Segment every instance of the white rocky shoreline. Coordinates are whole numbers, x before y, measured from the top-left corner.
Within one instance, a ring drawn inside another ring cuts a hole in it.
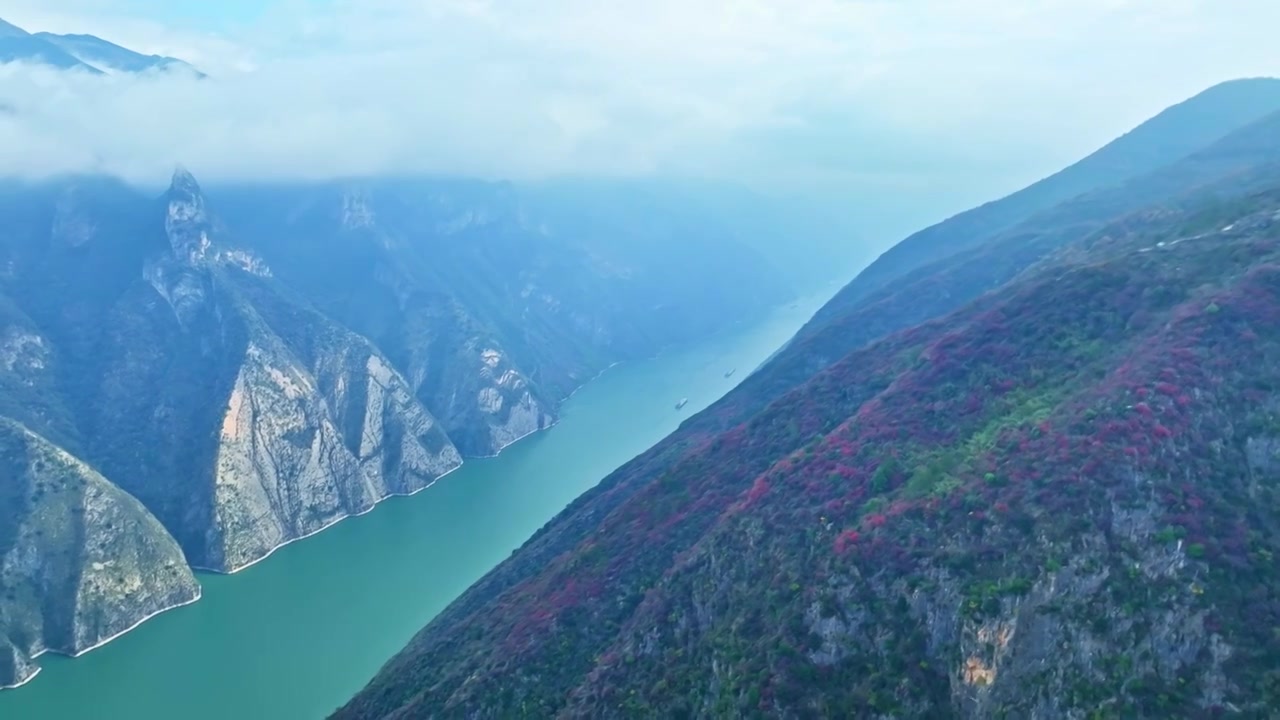
[[[41,666],[35,665],[34,661],[47,654],[52,654],[72,658],[77,658],[102,647],[136,629],[148,621],[167,612],[194,604],[202,598],[203,590],[198,585],[194,597],[168,606],[152,612],[138,620],[128,627],[96,642],[92,645],[74,652],[70,652],[54,648],[45,648],[29,656],[33,664],[34,670],[16,683],[8,685],[0,685],[0,691],[19,688],[33,681],[43,670]]]
[[[425,485],[410,492],[390,492],[376,500],[367,508],[356,513],[345,514],[306,534],[286,540],[276,545],[256,559],[228,570],[204,567],[192,564],[190,568],[194,571],[222,575],[234,575],[266,560],[284,547],[316,535],[347,519],[362,516],[370,513],[385,501],[393,498],[412,497],[428,489],[465,466],[465,458],[454,467],[435,478]],[[46,654],[52,654],[75,658],[101,647],[138,628],[148,621],[164,613],[194,604],[203,597],[202,589],[197,586],[195,597],[149,613],[126,628],[96,642],[90,646],[75,652],[69,652],[53,648],[46,648],[28,657],[33,661]],[[504,450],[540,432],[548,431],[557,425],[558,421],[542,427],[535,428],[501,445],[494,454],[469,459],[490,459],[498,457]],[[14,684],[0,686],[0,691],[20,688],[30,683],[39,675],[43,668],[32,662],[33,671]],[[577,392],[622,363],[614,362],[580,385],[561,401],[562,403],[572,398]]]

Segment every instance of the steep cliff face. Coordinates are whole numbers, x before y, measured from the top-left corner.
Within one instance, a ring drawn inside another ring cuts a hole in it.
[[[428,412],[412,396],[405,381],[367,343],[331,327],[334,336],[314,358],[314,365],[307,365],[264,328],[257,329],[245,351],[219,428],[212,502],[214,517],[208,535],[207,559],[215,569],[234,569],[255,561],[286,542],[312,534],[346,516],[364,512],[386,496],[418,492],[461,463],[461,457]]]
[[[46,650],[69,654],[87,651],[159,612],[195,600],[200,593],[177,543],[143,506],[66,450],[80,447],[80,436],[73,411],[57,391],[60,358],[56,345],[13,302],[0,295],[0,687],[21,684],[39,672],[35,657]]]
[[[531,214],[508,185],[446,181],[223,188],[221,206],[210,201],[192,175],[180,170],[158,202],[109,180],[91,177],[0,192],[0,213],[7,219],[3,240],[4,383],[14,386],[10,414],[40,426],[152,509],[197,566],[231,571],[393,494],[415,493],[460,464],[462,455],[485,456],[554,422],[557,402],[611,363],[648,354],[760,310],[787,295],[754,255],[728,244],[682,238],[690,262],[676,271],[665,270],[651,257],[626,256],[595,234],[562,238]],[[743,284],[709,271],[718,255],[758,282]],[[38,376],[19,372],[34,362],[51,368]]]
[[[163,196],[154,199],[107,177],[80,177],[33,184],[0,181],[0,422],[19,423],[82,475],[94,473],[63,529],[90,517],[97,525],[46,540],[28,520],[57,516],[44,510],[5,515],[21,543],[3,549],[24,573],[34,573],[31,556],[56,546],[65,559],[47,568],[62,575],[21,581],[39,589],[11,601],[0,618],[0,680],[28,678],[43,647],[76,652],[179,598],[151,530],[195,567],[232,572],[389,496],[421,491],[470,456],[489,455],[554,421],[558,401],[611,363],[646,354],[736,321],[786,297],[786,290],[750,251],[686,236],[688,266],[669,272],[653,259],[622,255],[597,236],[559,237],[522,207],[508,185],[454,181],[410,181],[222,190],[221,201],[210,201],[193,176],[180,170]],[[107,542],[102,534],[125,527],[113,507],[146,508],[148,526]],[[22,498],[24,476],[0,476],[0,490]],[[738,269],[733,277],[716,274],[717,264]],[[158,585],[138,579],[154,568]]]
[[[288,297],[262,258],[224,243],[193,177],[180,171],[164,201],[164,231],[168,247],[145,257],[141,282],[134,282],[111,311],[108,332],[99,348],[102,382],[95,405],[94,455],[112,478],[151,507],[181,542],[194,565],[231,571],[260,559],[284,543],[309,535],[344,517],[364,511],[389,495],[418,491],[461,463],[461,458],[428,411],[409,393],[406,382],[369,342]]]
[[[200,591],[179,547],[156,519],[139,503],[79,460],[15,422],[0,418],[0,495],[5,503],[0,511],[0,686],[26,682],[37,670],[33,658],[46,650],[75,655],[90,649],[131,628],[152,615],[197,599]]]

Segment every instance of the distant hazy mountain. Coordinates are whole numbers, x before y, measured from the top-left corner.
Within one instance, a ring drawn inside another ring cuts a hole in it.
[[[42,64],[61,69],[82,71],[97,74],[112,72],[141,73],[151,71],[183,70],[203,77],[200,72],[186,62],[175,58],[141,54],[91,35],[61,35],[43,32],[33,34],[13,24],[0,19],[0,63],[23,62]]]
[[[736,240],[760,253],[799,288],[846,280],[859,261],[859,233],[851,213],[826,206],[821,199],[789,197],[785,199],[727,182],[634,178],[603,181],[596,179],[560,179],[541,182],[526,189],[525,196],[554,217],[564,215],[564,221],[588,228],[599,218],[617,227],[619,218],[627,218],[620,241],[647,233],[676,237],[703,223],[703,219],[710,216],[722,220],[716,229],[726,239]]]
[[[40,32],[34,36],[62,49],[82,62],[104,71],[117,71],[133,73],[141,73],[153,70],[183,70],[202,76],[204,75],[185,61],[171,57],[155,55],[144,55],[91,35],[79,34],[60,35]]]
[[[1280,80],[1271,77],[1226,81],[1166,110],[1069,167],[1004,198],[989,202],[919,231],[889,249],[838,293],[837,297],[818,314],[802,336],[855,305],[866,296],[912,270],[976,246],[1038,213],[1090,190],[1117,185],[1150,172],[1171,161],[1203,147],[1248,122],[1280,110]]]
[[[57,45],[35,36],[16,26],[0,19],[0,63],[18,62],[22,61],[43,64],[62,69],[76,69],[97,74],[101,71],[83,62]]]

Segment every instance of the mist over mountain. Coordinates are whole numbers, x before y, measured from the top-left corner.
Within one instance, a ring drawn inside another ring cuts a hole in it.
[[[85,64],[107,72],[111,71],[133,73],[141,73],[151,71],[183,71],[199,77],[204,75],[184,61],[171,57],[141,54],[94,36],[82,34],[72,35],[59,35],[41,32],[34,36],[62,49]]]
[[[195,77],[204,76],[187,63],[176,58],[141,54],[94,36],[85,34],[63,35],[45,32],[30,33],[0,18],[0,64],[21,63],[98,75],[117,72],[130,73],[143,73],[151,71],[181,71]]]
[[[100,70],[84,63],[57,45],[35,36],[16,26],[0,19],[0,61],[5,63],[24,62],[50,66],[59,69],[73,69],[100,75]]]
[[[583,0],[550,3],[384,2],[371,10],[350,1],[270,10],[227,26],[199,27],[203,14],[146,0],[112,11],[97,11],[77,0],[56,13],[31,0],[14,0],[5,17],[31,30],[94,35],[149,55],[183,58],[212,76],[199,83],[172,73],[110,76],[0,70],[0,102],[22,111],[0,127],[14,142],[0,147],[0,168],[29,177],[99,171],[148,185],[182,162],[207,182],[280,179],[307,180],[425,174],[522,181],[577,177],[730,182],[813,208],[858,232],[853,240],[874,255],[913,229],[1024,185],[1097,148],[1161,109],[1223,79],[1266,72],[1263,30],[1276,12],[1269,4],[1248,0],[1249,24],[1203,3],[1159,5],[1083,1],[1072,8],[1041,0],[1016,13],[996,2],[964,7],[940,0],[899,4],[854,0],[802,0],[799,10],[777,0],[750,0],[735,10],[716,0],[661,0],[605,7]]]
[[[406,543],[407,567],[448,595],[429,599],[398,590],[404,575],[382,574],[417,626],[479,576],[338,710],[335,718],[476,717],[1269,717],[1280,704],[1280,519],[1276,513],[1280,460],[1280,92],[1276,2],[749,0],[488,0],[187,3],[9,0],[0,23],[0,688],[31,682],[47,652],[78,656],[201,596],[202,572],[233,574],[394,496],[417,495],[461,467],[574,417],[568,398],[621,362],[640,368],[629,397],[663,398],[665,424],[646,436],[641,406],[609,407],[552,464],[585,457],[599,436],[665,437],[565,507],[518,450],[479,468],[504,474],[556,502],[526,511],[542,528],[514,553],[475,534],[450,574]],[[705,349],[769,323],[832,298],[759,368]],[[383,636],[300,683],[352,692],[390,647]],[[721,385],[664,384],[644,363],[685,353]],[[494,506],[485,488],[457,485],[433,511],[464,523]],[[330,612],[293,636],[312,638],[381,613]],[[297,565],[265,563],[313,599],[326,591]],[[286,688],[268,668],[290,657],[281,646],[239,667]],[[173,680],[176,714],[230,715],[216,701],[199,708]],[[225,667],[243,658],[219,655],[179,632],[181,650]],[[300,609],[254,602],[258,629]],[[69,694],[76,717],[96,712],[97,691]],[[381,573],[391,558],[382,544],[354,564]],[[137,692],[94,675],[128,706]],[[599,448],[611,468],[635,446]],[[240,691],[201,671],[214,695]]]

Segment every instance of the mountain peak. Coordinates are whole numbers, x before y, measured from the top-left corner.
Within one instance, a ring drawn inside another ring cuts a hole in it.
[[[169,197],[178,196],[192,198],[199,197],[202,193],[199,185],[195,178],[185,166],[179,164],[175,166],[168,192]]]
[[[204,200],[200,187],[193,175],[184,167],[180,165],[175,168],[169,189],[164,197],[167,203],[166,231],[175,254],[186,262],[194,263],[203,259],[210,246]]]

